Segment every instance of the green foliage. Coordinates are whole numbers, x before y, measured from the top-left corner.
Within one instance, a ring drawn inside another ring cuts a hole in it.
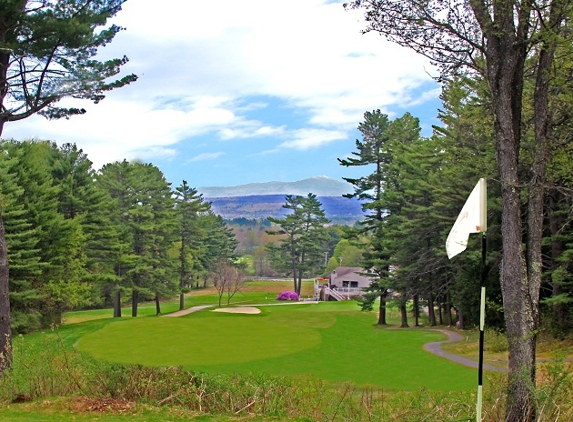
[[[450,261],[445,256],[444,245],[445,239],[468,195],[479,178],[485,176],[496,177],[492,128],[484,103],[487,99],[487,88],[483,81],[460,77],[445,81],[442,97],[444,104],[439,116],[445,127],[435,127],[435,135],[428,139],[420,137],[419,120],[408,114],[391,121],[378,110],[365,114],[365,121],[359,125],[364,140],[356,141],[357,149],[352,159],[339,160],[343,166],[370,166],[372,173],[357,179],[347,179],[354,185],[355,193],[348,195],[361,199],[366,213],[364,222],[346,233],[346,237],[362,249],[362,266],[373,270],[379,277],[368,289],[360,304],[365,309],[371,309],[377,295],[386,295],[391,291],[400,293],[400,298],[420,297],[426,300],[430,314],[430,324],[437,324],[434,307],[456,307],[462,323],[477,323],[479,312],[478,304],[481,273],[481,244],[474,238],[467,253]],[[488,265],[498,263],[501,250],[499,228],[500,214],[498,185],[490,186],[488,246]],[[488,297],[493,306],[488,306],[488,324],[502,326],[502,310],[495,305],[501,303],[498,272],[488,270],[486,282]],[[366,236],[366,242],[360,240],[360,236]],[[383,323],[383,308],[379,323]]]
[[[203,247],[203,243],[207,235],[206,228],[201,226],[201,218],[208,212],[210,208],[209,204],[203,201],[202,195],[198,194],[197,190],[190,187],[184,179],[182,184],[176,188],[175,196],[176,200],[176,212],[178,219],[180,243],[179,250],[179,287],[182,289],[188,288],[192,282],[192,277],[196,277],[207,270],[203,267],[201,260],[207,249]],[[181,309],[184,309],[183,297],[181,295]]]
[[[2,142],[0,147],[9,164],[6,168],[7,173],[0,183],[1,187],[6,193],[4,218],[8,243],[8,254],[11,266],[10,280],[15,332],[23,332],[38,328],[40,324],[61,323],[61,313],[66,311],[70,302],[59,297],[57,284],[63,282],[78,286],[84,286],[75,293],[84,292],[83,297],[72,300],[85,306],[99,302],[95,296],[96,288],[84,285],[96,270],[90,264],[95,254],[89,241],[96,232],[94,227],[100,201],[91,200],[95,191],[91,163],[76,146],[64,145],[60,150],[55,144],[48,142],[12,142]],[[42,323],[39,315],[48,316]],[[69,164],[64,171],[63,163]],[[20,312],[27,315],[16,316]]]
[[[103,99],[106,92],[126,85],[136,80],[137,76],[130,74],[114,80],[127,62],[127,57],[102,61],[94,59],[99,49],[109,43],[122,28],[115,25],[108,25],[107,21],[119,11],[124,0],[73,1],[59,0],[48,2],[28,2],[4,1],[0,6],[0,13],[5,21],[0,32],[0,59],[5,65],[0,72],[0,84],[8,95],[1,98],[4,111],[0,117],[0,135],[4,122],[16,121],[36,113],[50,119],[67,118],[73,115],[86,113],[84,109],[57,105],[64,97],[70,97],[90,100],[97,103]]]
[[[304,275],[310,275],[322,266],[325,245],[329,240],[325,226],[329,221],[326,217],[321,203],[314,194],[309,193],[307,197],[287,195],[283,208],[293,211],[281,219],[269,217],[268,221],[280,227],[278,230],[268,230],[267,233],[273,235],[280,235],[280,246],[268,245],[267,250],[275,268],[279,270],[292,275],[294,284],[294,291],[300,295],[301,289],[301,282]]]
[[[334,249],[333,254],[328,263],[325,273],[328,274],[338,267],[341,263],[345,266],[352,267],[357,267],[361,266],[362,254],[361,248],[357,245],[352,243],[347,239],[341,239]]]
[[[159,169],[150,164],[124,162],[108,164],[97,175],[86,155],[74,145],[66,144],[59,147],[54,143],[45,141],[2,141],[0,145],[0,201],[8,245],[8,257],[10,265],[10,296],[12,315],[12,328],[15,333],[26,332],[61,322],[62,314],[68,310],[115,303],[115,316],[121,316],[122,295],[131,294],[135,305],[141,300],[169,296],[181,291],[180,270],[181,249],[174,255],[170,252],[185,234],[186,281],[183,290],[204,278],[211,264],[221,256],[231,260],[236,244],[233,235],[220,217],[213,214],[203,199],[192,193],[187,205],[176,205],[170,186]]]
[[[115,202],[113,223],[118,233],[121,233],[121,243],[117,243],[115,250],[115,271],[121,286],[132,289],[132,314],[137,316],[137,304],[140,299],[149,299],[155,296],[173,294],[176,287],[174,262],[169,261],[167,252],[175,239],[176,217],[175,219],[174,203],[170,186],[159,169],[151,164],[131,163],[125,161],[108,164],[102,168],[98,181]],[[116,297],[116,308],[121,304]]]
[[[0,210],[3,221],[7,246],[8,261],[10,266],[10,294],[12,321],[11,320],[12,330],[17,333],[40,327],[40,315],[37,309],[37,303],[41,296],[37,289],[33,288],[31,281],[42,273],[40,250],[37,246],[38,242],[37,233],[29,220],[22,198],[25,190],[19,185],[15,169],[18,165],[18,159],[3,152],[0,156]],[[6,144],[2,143],[0,150],[4,152]]]

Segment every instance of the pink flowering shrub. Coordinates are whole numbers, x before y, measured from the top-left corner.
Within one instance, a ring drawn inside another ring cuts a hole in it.
[[[296,292],[288,291],[283,291],[285,292],[282,292],[277,296],[277,300],[291,300],[298,301],[299,299],[299,297],[297,293]]]

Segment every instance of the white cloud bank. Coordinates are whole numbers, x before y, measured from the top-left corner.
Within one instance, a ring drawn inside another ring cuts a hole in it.
[[[413,95],[415,91],[432,80],[427,73],[431,68],[426,60],[373,34],[361,35],[359,31],[365,27],[360,11],[345,11],[341,3],[316,0],[233,0],[205,1],[169,0],[159,4],[154,0],[128,0],[113,22],[126,27],[102,54],[106,56],[128,55],[130,61],[125,70],[139,76],[138,82],[112,93],[99,105],[81,104],[89,113],[67,120],[48,122],[36,116],[23,121],[6,125],[4,136],[20,139],[38,137],[65,142],[77,142],[97,165],[125,158],[170,157],[179,142],[192,142],[197,135],[211,133],[220,140],[276,137],[274,144],[261,145],[260,150],[291,148],[301,150],[318,147],[342,138],[361,121],[364,111],[391,106],[409,101],[413,104],[438,95],[433,85],[420,95]],[[277,124],[245,117],[248,110],[265,109],[267,105],[259,102],[245,103],[249,97],[274,97],[304,117],[302,125]],[[206,150],[196,155],[195,159],[214,159],[225,154]],[[224,142],[214,148],[220,151]]]

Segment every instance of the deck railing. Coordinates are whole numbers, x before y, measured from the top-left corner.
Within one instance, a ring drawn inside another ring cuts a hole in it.
[[[362,288],[354,287],[341,287],[331,288],[324,285],[324,294],[329,295],[340,301],[343,300],[349,300],[354,297],[359,296],[363,296],[364,292]],[[315,285],[315,298],[320,298],[320,292],[323,287],[322,285]]]

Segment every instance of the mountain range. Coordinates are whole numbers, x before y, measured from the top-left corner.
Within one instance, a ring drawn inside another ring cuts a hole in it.
[[[274,181],[270,182],[254,183],[225,187],[200,187],[196,189],[206,198],[234,197],[239,196],[266,195],[297,195],[306,196],[309,192],[319,196],[341,196],[353,191],[352,186],[345,182],[341,182],[325,176],[316,176],[293,182],[280,182]]]
[[[321,203],[327,217],[335,224],[351,224],[363,218],[363,213],[359,201],[354,198],[350,199],[342,196],[353,191],[351,185],[323,176],[318,176],[294,182],[277,182],[255,183],[243,185],[226,187],[202,187],[196,188],[211,205],[214,212],[227,220],[242,218],[261,220],[269,217],[282,218],[288,211],[282,207],[285,202],[285,195],[298,195],[305,196],[309,193],[315,194]]]

